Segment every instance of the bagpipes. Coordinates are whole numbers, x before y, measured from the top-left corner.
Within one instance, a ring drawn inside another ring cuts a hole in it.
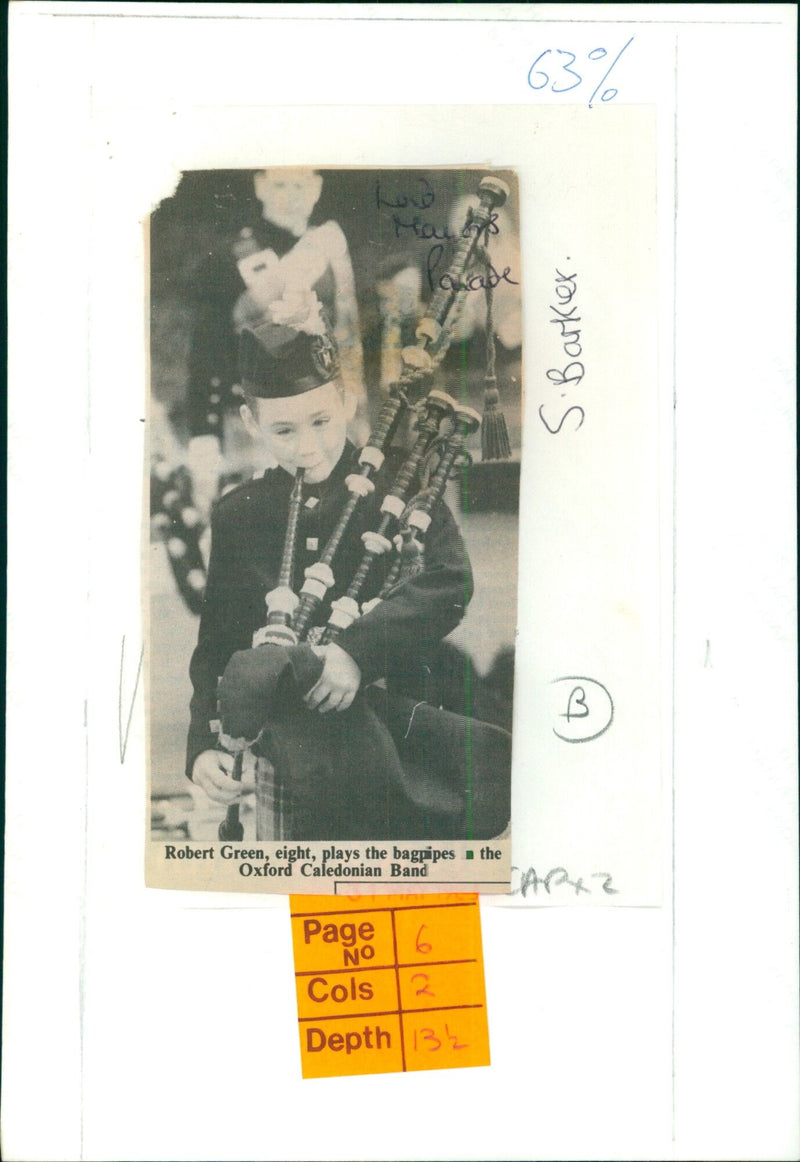
[[[317,561],[307,568],[299,593],[293,589],[298,524],[303,504],[303,469],[297,471],[291,493],[278,583],[266,596],[267,621],[253,636],[253,650],[332,642],[349,626],[424,570],[425,539],[435,511],[454,473],[471,464],[466,442],[482,425],[480,414],[430,383],[450,344],[452,330],[467,291],[467,273],[477,264],[488,267],[486,243],[495,210],[504,204],[509,189],[501,180],[489,175],[480,181],[478,206],[471,210],[450,262],[416,330],[417,344],[402,350],[402,373],[390,387],[372,434],[358,455],[358,469],[346,477],[347,500]],[[234,779],[241,779],[247,766],[252,764],[256,791],[256,838],[264,840],[292,839],[290,797],[283,772],[259,751],[258,739],[230,736],[221,711],[219,745],[234,756]],[[363,556],[344,594],[331,602],[326,625],[319,625],[319,612],[336,582],[337,553],[359,508],[375,493],[376,481],[403,417],[413,411],[418,415],[413,441],[383,497],[377,527],[362,534]],[[508,459],[510,450],[505,420],[499,408],[495,373],[491,291],[487,277],[487,349],[482,447],[484,459]],[[378,558],[385,560],[385,579],[377,597],[362,605],[359,598]],[[244,837],[237,804],[231,805],[219,830],[220,839],[237,841]]]

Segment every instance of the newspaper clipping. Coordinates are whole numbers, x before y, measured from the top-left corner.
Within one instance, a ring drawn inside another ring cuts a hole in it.
[[[511,771],[522,395],[522,333],[518,182],[509,169],[318,169],[311,167],[188,171],[149,221],[151,335],[150,510],[146,587],[149,598],[148,701],[150,828],[147,844],[147,884],[155,887],[312,894],[387,891],[509,891]]]

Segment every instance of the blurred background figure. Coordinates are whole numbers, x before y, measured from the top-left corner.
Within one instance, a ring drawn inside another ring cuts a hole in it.
[[[264,321],[289,322],[295,314],[308,311],[312,294],[322,303],[340,347],[344,384],[358,401],[353,436],[358,443],[368,435],[358,312],[352,264],[345,235],[336,221],[311,222],[324,185],[321,175],[312,169],[280,169],[261,170],[254,175],[254,191],[262,213],[239,231],[231,245],[213,249],[197,272],[191,297],[194,317],[188,351],[187,416],[189,429],[188,466],[192,477],[194,503],[205,521],[225,472],[244,474],[270,465],[249,463],[250,449],[242,440],[238,418],[233,418],[238,403],[236,377],[237,334],[242,327]]]
[[[422,316],[423,308],[421,297],[422,271],[418,265],[402,265],[394,272],[376,280],[376,294],[381,320],[380,354],[380,382],[383,393],[400,377],[403,367],[401,353],[403,347],[413,342],[412,331]]]

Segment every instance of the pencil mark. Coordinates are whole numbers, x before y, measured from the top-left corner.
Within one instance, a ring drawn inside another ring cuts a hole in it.
[[[557,304],[549,307],[552,317],[548,321],[559,328],[559,339],[566,362],[564,368],[550,368],[545,374],[553,387],[559,389],[559,399],[564,399],[571,390],[579,387],[586,373],[585,365],[581,360],[583,349],[581,329],[578,325],[582,322],[581,316],[576,314],[579,304],[571,305],[577,291],[577,272],[564,273],[556,266],[555,271],[554,294]],[[570,399],[565,405],[555,405],[561,413],[557,426],[552,426],[545,414],[545,409],[550,406],[549,402],[541,405],[538,410],[540,419],[549,433],[554,436],[560,433],[567,418],[573,411],[581,414],[575,427],[567,430],[575,432],[581,427],[586,415],[584,408]],[[567,256],[566,262],[571,263],[571,257]]]
[[[704,668],[713,668],[711,663],[710,646],[710,639],[706,639],[706,650],[704,664]]]
[[[124,764],[132,718],[133,710],[139,685],[143,662],[144,644],[140,651],[135,680],[124,731],[122,723],[123,715],[123,681],[125,650],[125,635],[122,638],[121,651],[118,708],[118,722],[120,757],[120,763]]]
[[[612,875],[604,871],[592,872],[588,878],[602,880],[602,885],[595,885],[595,893],[584,881],[584,877],[571,878],[570,873],[562,866],[554,867],[541,877],[533,866],[524,869],[512,865],[512,886],[509,895],[521,895],[524,899],[528,894],[539,895],[540,890],[547,896],[553,895],[553,890],[562,887],[572,890],[576,897],[582,894],[597,894],[598,888],[605,895],[619,894],[619,889],[612,886]],[[561,895],[565,893],[555,893]]]
[[[563,684],[562,690],[566,695],[566,702],[560,704],[565,707],[555,716],[565,720],[564,724],[558,723],[560,730],[553,726],[553,733],[564,742],[573,743],[593,741],[605,733],[612,724],[614,716],[614,704],[610,693],[601,682],[587,677],[576,676],[554,679],[552,685]]]

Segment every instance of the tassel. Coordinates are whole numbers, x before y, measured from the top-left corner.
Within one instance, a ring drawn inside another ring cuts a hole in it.
[[[510,459],[511,455],[510,443],[505,415],[499,407],[499,394],[494,377],[487,377],[485,383],[483,420],[481,433],[482,461]]]
[[[401,564],[396,586],[403,584],[425,572],[424,545],[417,538],[412,529],[403,529],[403,541],[400,552],[400,558]]]
[[[495,371],[496,357],[493,316],[493,293],[487,282],[486,291],[487,316],[486,321],[486,374],[484,378],[484,408],[481,434],[482,454],[482,461],[511,459],[511,451],[505,415],[499,407],[499,395]]]

